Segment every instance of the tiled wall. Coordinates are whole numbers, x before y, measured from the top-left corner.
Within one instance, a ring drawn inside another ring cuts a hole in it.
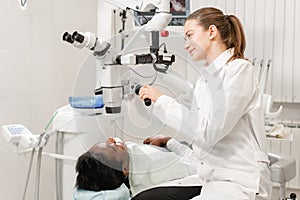
[[[96,0],[90,0],[86,1],[78,0],[27,0],[28,4],[26,9],[21,9],[18,0],[0,0],[0,7],[0,110],[0,126],[4,124],[19,123],[23,124],[33,132],[37,134],[44,128],[51,116],[57,108],[67,104],[67,97],[72,95],[73,87],[76,77],[81,65],[89,53],[88,50],[78,50],[63,42],[61,38],[64,31],[71,31],[75,30],[96,32],[97,28],[96,26],[97,14],[96,12],[97,4]],[[15,153],[15,147],[5,142],[1,133],[0,135],[0,156],[1,160],[0,171],[0,189],[1,199],[21,199],[23,191],[29,160],[29,155],[25,156],[20,156]],[[40,199],[47,200],[51,200],[55,199],[54,186],[54,160],[43,156],[41,179]],[[28,190],[27,199],[34,199],[35,181],[35,159]],[[53,144],[55,138],[51,138],[50,142],[47,146],[45,150],[50,152],[54,151]]]

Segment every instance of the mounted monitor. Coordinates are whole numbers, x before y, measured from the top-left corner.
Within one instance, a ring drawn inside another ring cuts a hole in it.
[[[184,26],[185,21],[187,17],[190,13],[190,0],[171,0],[171,5],[170,10],[172,14],[172,19],[169,25],[170,26]],[[153,13],[148,12],[138,13],[140,12],[135,12],[135,16],[137,20],[135,24],[136,26],[145,24],[152,18],[153,14]]]

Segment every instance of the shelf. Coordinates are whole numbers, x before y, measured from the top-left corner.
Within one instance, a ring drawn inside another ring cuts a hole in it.
[[[288,141],[292,142],[293,140],[293,134],[290,133],[283,138],[279,138],[270,136],[266,134],[266,136],[267,140],[271,140],[284,141]]]

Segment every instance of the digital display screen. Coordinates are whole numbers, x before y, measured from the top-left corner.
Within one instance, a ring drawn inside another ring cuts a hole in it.
[[[189,5],[190,0],[171,0],[171,5],[170,10],[172,14],[172,19],[169,25],[170,26],[184,26],[184,25],[186,18],[190,13],[190,3]],[[139,24],[142,25],[146,24],[152,17],[153,15],[153,13],[145,12],[141,13],[135,12],[135,15],[137,19]],[[136,25],[138,25],[137,22]]]

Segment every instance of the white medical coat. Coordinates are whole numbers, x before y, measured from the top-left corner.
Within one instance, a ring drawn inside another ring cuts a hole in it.
[[[193,141],[193,152],[197,158],[199,178],[205,182],[222,181],[227,181],[236,183],[250,191],[256,193],[264,199],[269,199],[270,183],[268,164],[269,161],[266,153],[264,125],[263,115],[261,107],[261,96],[259,92],[257,80],[251,63],[243,59],[236,59],[228,63],[227,62],[232,55],[232,50],[226,50],[208,66],[201,70],[201,76],[197,82],[194,89],[192,98],[192,105],[189,107],[184,106],[174,99],[165,95],[158,98],[153,108],[153,114],[164,123],[182,132],[185,136]]]
[[[185,186],[196,185],[198,186],[203,185],[198,181],[200,181],[197,176],[197,169],[188,154],[185,156],[179,156],[175,153],[162,148],[150,145],[140,144],[130,142],[126,142],[130,156],[129,170],[130,170],[129,176],[129,180],[131,191],[133,196],[143,191],[154,187],[165,186]],[[179,155],[182,155],[181,150]]]

